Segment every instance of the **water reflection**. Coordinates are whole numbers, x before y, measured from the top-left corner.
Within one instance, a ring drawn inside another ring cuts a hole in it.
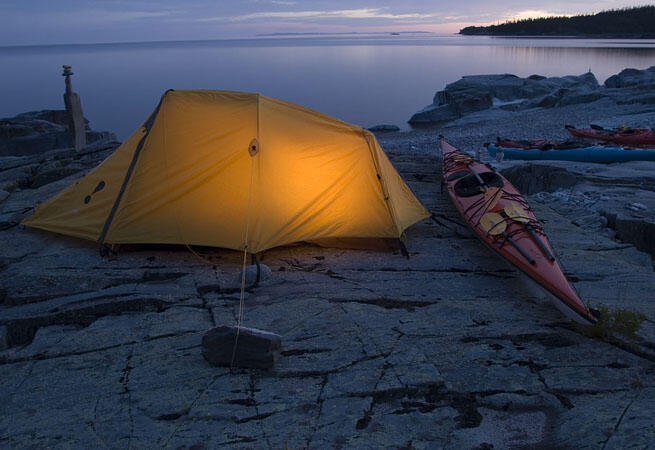
[[[494,47],[489,50],[500,60],[505,61],[518,68],[514,73],[518,75],[525,76],[535,73],[548,76],[560,76],[569,74],[578,75],[591,70],[601,84],[610,76],[627,67],[646,68],[655,63],[655,50],[651,48],[583,47],[537,47],[512,46],[508,47]]]
[[[94,128],[115,130],[121,138],[127,137],[153,109],[162,93],[169,88],[202,88],[252,91],[298,103],[364,126],[385,123],[403,125],[414,112],[429,103],[437,90],[467,74],[508,73],[526,76],[536,73],[548,76],[559,76],[584,73],[590,69],[601,83],[608,77],[626,67],[645,68],[655,63],[655,48],[652,40],[551,39],[529,39],[468,36],[442,36],[417,34],[397,36],[373,35],[246,39],[212,41],[42,46],[16,47],[0,47],[0,64],[7,69],[0,76],[0,118],[33,109],[62,108],[63,83],[60,74],[61,64],[72,64],[76,73],[73,79],[75,89],[82,95],[83,107]]]

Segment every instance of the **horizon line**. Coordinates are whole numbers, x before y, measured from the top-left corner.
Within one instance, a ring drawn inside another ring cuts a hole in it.
[[[281,38],[297,36],[319,36],[323,37],[332,35],[336,36],[359,35],[390,35],[391,33],[408,34],[431,34],[437,36],[446,36],[459,35],[459,32],[451,33],[442,33],[427,31],[385,31],[381,32],[349,32],[323,33],[319,32],[313,33],[281,33],[261,34],[239,37],[231,37],[204,39],[149,40],[139,41],[121,41],[99,42],[77,43],[68,43],[64,42],[60,43],[24,44],[0,45],[0,49],[40,47],[79,46],[114,45],[142,44],[196,42],[238,41],[255,40],[264,40],[261,38],[273,38],[277,37]]]

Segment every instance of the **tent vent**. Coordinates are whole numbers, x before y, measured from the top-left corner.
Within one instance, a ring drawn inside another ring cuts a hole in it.
[[[248,149],[250,156],[253,157],[259,152],[259,144],[256,138],[250,142]]]

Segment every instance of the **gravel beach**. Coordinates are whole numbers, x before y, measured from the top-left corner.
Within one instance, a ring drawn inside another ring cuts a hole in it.
[[[460,149],[470,152],[482,149],[485,143],[495,142],[497,137],[517,139],[542,138],[556,140],[564,140],[572,137],[563,126],[570,125],[578,127],[587,127],[591,124],[596,124],[604,127],[611,128],[624,124],[636,128],[648,128],[655,127],[655,105],[618,105],[608,99],[588,104],[573,105],[552,109],[537,108],[527,111],[513,112],[496,109],[491,109],[471,114],[443,125],[420,128],[405,132],[378,133],[377,136],[385,151],[396,151],[438,154],[437,141],[440,134],[445,136],[447,140]]]

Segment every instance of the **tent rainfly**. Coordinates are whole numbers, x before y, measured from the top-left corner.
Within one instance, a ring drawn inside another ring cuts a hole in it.
[[[396,171],[372,134],[362,128],[300,106],[254,93],[205,90],[170,90],[164,94],[158,106],[143,125],[94,170],[58,194],[37,207],[34,215],[24,221],[24,225],[108,244],[134,243],[189,244],[220,247],[257,253],[273,247],[303,241],[319,241],[326,238],[400,238],[405,228],[430,215]]]

